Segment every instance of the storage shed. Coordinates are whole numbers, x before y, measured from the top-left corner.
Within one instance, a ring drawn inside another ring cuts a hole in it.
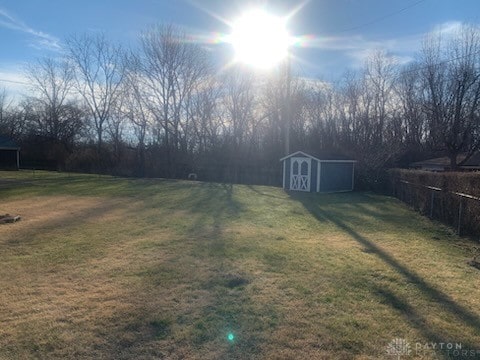
[[[301,151],[297,151],[280,159],[283,164],[283,188],[287,190],[303,191],[308,192],[339,192],[352,191],[354,187],[354,170],[355,160],[345,158],[340,156],[324,155],[317,157],[308,154]]]
[[[0,135],[0,169],[17,170],[19,169],[19,154],[20,148],[13,139],[6,136]]]

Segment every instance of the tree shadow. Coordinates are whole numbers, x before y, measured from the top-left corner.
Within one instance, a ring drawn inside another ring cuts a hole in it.
[[[220,229],[239,214],[243,209],[242,205],[234,196],[234,185],[230,184],[210,183],[204,183],[198,186],[190,188],[188,197],[190,200],[185,205],[186,210],[197,217],[191,228],[192,233],[201,230],[205,230],[205,226],[215,229]]]
[[[432,326],[428,323],[428,319],[419,312],[404,299],[393,291],[387,287],[380,287],[376,285],[371,285],[375,295],[379,298],[381,303],[388,305],[398,313],[408,322],[425,336],[428,340],[427,344],[435,343],[436,344],[442,344],[452,343],[454,339],[452,339],[447,336],[442,336],[432,328]],[[415,342],[422,345],[422,349],[412,349],[412,351],[420,351],[415,355],[423,354],[434,353],[434,349],[424,349],[425,342],[419,342]],[[476,349],[479,345],[467,342],[462,338],[461,345],[463,349]],[[450,358],[447,352],[438,352],[434,354],[444,358]],[[471,356],[455,356],[456,359],[471,358]]]
[[[89,221],[93,221],[114,211],[118,211],[118,203],[114,202],[104,202],[95,204],[78,209],[74,207],[75,203],[72,203],[72,207],[63,212],[61,215],[52,216],[45,220],[37,222],[30,223],[25,220],[36,220],[35,218],[31,219],[25,219],[18,227],[15,232],[6,235],[2,240],[7,245],[19,245],[19,238],[23,239],[21,245],[32,242],[35,238],[34,234],[39,234],[46,235],[63,230],[66,231],[70,228],[82,225],[87,226]],[[52,203],[59,200],[47,201],[48,197],[44,202],[39,204],[32,204],[30,207],[48,214],[51,210]]]
[[[319,221],[329,221],[344,232],[361,245],[365,251],[376,256],[400,275],[434,303],[441,306],[444,311],[454,318],[473,329],[475,333],[480,333],[480,318],[478,314],[459,304],[447,294],[438,289],[412,270],[403,265],[394,257],[379,247],[375,242],[360,234],[351,226],[346,223],[346,214],[342,214],[341,209],[331,205],[347,203],[358,208],[358,212],[366,210],[359,205],[363,203],[370,203],[371,197],[360,193],[342,194],[333,194],[328,196],[290,193],[291,197],[299,202]],[[453,341],[446,338],[440,334],[445,331],[440,329],[436,332],[423,321],[421,315],[407,302],[401,299],[390,290],[377,288],[373,285],[374,293],[396,310],[400,311],[407,320],[430,340],[440,342]],[[378,197],[374,203],[383,203]],[[367,225],[365,219],[362,224]],[[338,200],[333,199],[338,196]],[[372,212],[372,216],[377,215]]]
[[[226,230],[241,214],[246,209],[236,196],[238,185],[215,183],[205,183],[192,190],[191,195],[196,199],[192,206],[192,212],[197,218],[189,231],[197,238],[192,247],[192,255],[206,264],[210,274],[209,278],[198,285],[211,296],[209,305],[201,309],[202,317],[195,322],[191,340],[193,347],[199,349],[217,344],[220,358],[250,359],[258,355],[263,332],[258,329],[266,325],[259,321],[262,317],[246,289],[253,278],[249,271],[240,266],[238,260],[241,254],[235,241]],[[236,339],[229,343],[226,337],[231,332]]]
[[[276,199],[283,200],[285,199],[285,197],[277,196],[273,194],[265,192],[260,191],[259,188],[261,186],[251,185],[246,185],[248,189],[260,196],[268,197]]]

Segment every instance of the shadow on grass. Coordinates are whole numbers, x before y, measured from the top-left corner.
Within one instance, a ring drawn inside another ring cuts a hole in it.
[[[191,200],[186,202],[185,207],[193,216],[194,220],[188,230],[189,234],[194,242],[194,250],[195,254],[200,255],[204,254],[208,256],[217,257],[221,262],[226,255],[228,238],[227,240],[222,234],[226,226],[237,218],[243,207],[241,203],[234,198],[234,185],[230,184],[206,183],[202,183],[201,185],[191,188],[188,196]]]
[[[18,178],[4,179],[0,180],[0,195],[3,199],[14,196],[32,196],[55,195],[98,196],[108,197],[129,196],[139,196],[146,198],[160,194],[167,194],[172,191],[177,190],[187,189],[198,184],[198,183],[169,179],[147,179],[119,178],[111,176],[82,174],[76,174],[48,172],[43,172],[38,174],[27,174]]]
[[[281,200],[285,200],[285,197],[278,196],[271,193],[269,193],[265,191],[260,191],[261,186],[251,185],[247,185],[247,188],[258,195],[272,198]]]
[[[183,356],[181,351],[190,351],[199,359],[202,353],[204,358],[247,359],[255,358],[260,351],[263,329],[271,325],[264,323],[265,313],[271,314],[270,319],[275,318],[273,309],[260,309],[251,298],[248,290],[253,276],[238,261],[238,246],[225,231],[241,214],[243,206],[236,196],[236,185],[212,183],[192,183],[182,194],[180,202],[171,205],[172,211],[182,211],[180,217],[186,216],[190,219],[180,219],[178,224],[171,226],[182,236],[167,243],[175,259],[171,266],[178,267],[177,278],[170,282],[155,280],[159,278],[163,279],[168,267],[159,263],[148,269],[148,277],[136,295],[145,297],[145,309],[126,314],[132,325],[119,331],[128,333],[119,341],[111,340],[117,354],[124,352],[138,355],[137,349],[151,346],[152,342],[159,341],[157,347],[162,350],[161,356],[168,358],[188,358],[188,354]],[[161,300],[164,291],[170,292],[181,298],[180,304],[195,304],[193,308],[189,305],[180,305],[169,300]],[[152,289],[159,292],[152,302]],[[164,326],[159,330],[152,328],[152,324]],[[228,334],[232,334],[233,339],[228,339]],[[163,336],[154,338],[159,333]],[[181,336],[181,341],[174,337]]]
[[[196,321],[193,327],[191,340],[197,349],[215,344],[222,354],[220,358],[245,359],[253,358],[259,354],[264,328],[271,326],[264,323],[264,316],[268,313],[275,319],[274,309],[265,309],[259,310],[250,297],[247,288],[253,278],[238,262],[241,252],[238,246],[225,230],[238,218],[245,209],[243,205],[236,196],[237,185],[227,184],[205,183],[191,190],[195,200],[190,211],[197,217],[190,229],[190,233],[196,238],[192,248],[194,257],[198,258],[208,266],[210,276],[199,284],[200,288],[207,291],[211,297],[210,304],[202,309],[202,317]],[[227,338],[228,333],[233,335],[233,341]]]
[[[87,256],[97,253],[104,244],[93,242],[88,239],[81,241],[71,242],[68,234],[72,231],[76,231],[80,228],[87,228],[91,222],[95,222],[99,218],[106,216],[118,210],[118,203],[111,202],[98,203],[82,208],[76,208],[74,203],[62,213],[60,213],[42,220],[34,218],[25,218],[15,227],[14,231],[3,235],[2,240],[2,245],[5,251],[9,250],[11,251],[32,252],[37,251],[41,248],[50,249],[51,253],[52,251],[50,260],[55,259],[62,262],[85,260]],[[58,200],[48,201],[46,197],[44,202],[32,203],[30,207],[40,214],[49,214]],[[84,251],[76,252],[81,247]],[[63,233],[63,237],[58,236]],[[37,239],[43,239],[41,242]]]
[[[382,249],[373,241],[362,235],[349,225],[349,213],[342,213],[342,208],[334,205],[343,204],[348,204],[362,212],[366,209],[360,205],[364,203],[385,205],[388,199],[361,193],[337,194],[307,194],[290,192],[290,196],[301,203],[317,220],[322,221],[328,220],[364,247],[365,252],[375,255],[409,282],[428,298],[443,308],[445,312],[462,323],[472,328],[474,332],[478,334],[480,330],[480,318],[478,314],[459,304],[448,295],[429,283],[423,278],[401,263],[394,257]],[[440,329],[436,332],[409,303],[398,296],[392,291],[384,288],[380,289],[373,284],[364,284],[367,286],[371,285],[373,292],[385,303],[402,313],[405,319],[422,333],[430,341],[446,343],[455,339],[446,338],[444,329]],[[381,215],[393,222],[394,214],[370,212],[371,216]],[[468,344],[463,341],[463,345],[472,349],[479,346],[479,344]],[[370,225],[363,219],[363,226]],[[397,223],[402,222],[397,219]],[[389,212],[394,211],[390,208]],[[354,220],[354,224],[358,221]]]

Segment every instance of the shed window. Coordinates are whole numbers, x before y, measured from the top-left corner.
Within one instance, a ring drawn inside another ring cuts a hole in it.
[[[299,168],[298,163],[299,162],[295,161],[293,163],[293,173],[294,175],[298,175],[299,171],[298,166]]]
[[[308,163],[305,161],[303,161],[301,165],[301,175],[308,175]]]

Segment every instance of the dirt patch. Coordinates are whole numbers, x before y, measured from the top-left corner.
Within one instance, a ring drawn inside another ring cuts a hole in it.
[[[17,222],[17,221],[21,220],[21,217],[17,215],[3,214],[5,215],[0,215],[0,224],[4,224]]]
[[[234,288],[246,285],[251,282],[248,279],[238,274],[226,274],[224,280],[224,285],[229,288]]]

